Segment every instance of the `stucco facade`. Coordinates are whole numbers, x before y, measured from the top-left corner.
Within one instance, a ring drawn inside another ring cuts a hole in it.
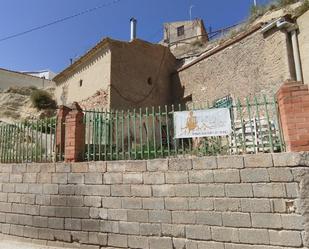
[[[105,39],[76,62],[53,79],[57,82],[56,95],[57,103],[67,105],[75,101],[82,102],[97,95],[100,91],[105,93],[105,97],[108,101],[103,101],[95,107],[113,109],[121,109],[164,104],[168,104],[172,102],[170,91],[171,81],[171,75],[175,68],[176,60],[167,48],[161,45],[153,44],[136,39],[131,42],[123,42],[109,39]]]
[[[293,67],[289,58],[291,57],[286,33],[278,30],[273,30],[263,35],[260,31],[260,26],[257,26],[230,41],[220,45],[208,53],[206,52],[203,56],[184,66],[178,70],[178,74],[174,74],[174,87],[176,96],[174,97],[176,102],[182,101],[185,98],[197,102],[206,103],[207,101],[211,103],[220,98],[230,95],[234,98],[244,98],[248,96],[264,94],[272,94],[276,92],[281,84],[286,80],[294,77]]]
[[[54,86],[54,82],[49,80],[33,76],[18,72],[8,70],[0,68],[0,90],[4,90],[10,87],[29,87],[33,86],[39,88],[44,88]]]
[[[299,32],[298,37],[300,54],[302,66],[303,75],[303,79],[305,84],[309,84],[309,11],[307,11],[301,16],[297,19],[297,23],[299,27]]]

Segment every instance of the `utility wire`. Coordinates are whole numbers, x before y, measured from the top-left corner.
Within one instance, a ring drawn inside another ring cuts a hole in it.
[[[65,17],[40,26],[35,27],[28,30],[23,31],[6,37],[1,38],[0,41],[1,42],[21,36],[35,31],[40,30],[53,25],[69,20],[88,13],[93,12],[100,9],[116,4],[123,0],[113,0],[113,1],[88,9],[70,16]]]

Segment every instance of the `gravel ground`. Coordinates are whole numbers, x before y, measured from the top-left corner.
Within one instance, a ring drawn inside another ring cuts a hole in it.
[[[33,244],[25,243],[16,242],[5,240],[1,240],[1,237],[0,240],[0,249],[59,249],[59,248],[47,246]],[[60,249],[64,249],[66,248],[62,248]]]

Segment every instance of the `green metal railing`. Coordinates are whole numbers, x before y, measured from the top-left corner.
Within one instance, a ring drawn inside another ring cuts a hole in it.
[[[250,99],[246,98],[242,103],[239,99],[233,103],[229,98],[219,103],[215,103],[212,107],[208,105],[175,105],[159,107],[143,108],[124,111],[113,111],[85,110],[84,121],[86,129],[85,160],[127,160],[148,159],[169,157],[183,155],[194,155],[198,156],[213,155],[280,152],[285,150],[279,120],[277,103],[275,98],[269,99],[264,96],[261,98],[254,97]],[[200,110],[222,107],[230,108],[230,112],[232,123],[232,133],[230,136],[183,139],[175,139],[174,132],[173,115],[175,111]]]
[[[22,123],[9,124],[5,123],[0,123],[0,163],[13,163],[36,162],[49,162],[53,161],[54,155],[54,144],[56,124],[56,120],[53,118],[49,119],[26,121]]]

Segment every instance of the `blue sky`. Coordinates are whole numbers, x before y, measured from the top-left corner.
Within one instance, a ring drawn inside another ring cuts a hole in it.
[[[108,36],[115,39],[128,40],[130,32],[129,19],[134,16],[138,21],[138,38],[157,43],[162,37],[163,23],[189,19],[189,7],[193,5],[192,18],[202,18],[207,29],[211,26],[213,30],[232,25],[245,19],[254,0],[132,0],[122,0],[113,5],[50,27],[12,39],[0,43],[0,67],[20,71],[27,71],[44,69],[48,68],[55,72],[59,72],[69,65],[70,59],[82,55],[102,38]],[[1,0],[0,17],[0,39],[13,34],[56,20],[102,4],[111,2],[114,0]],[[264,3],[270,0],[258,0],[259,3]]]

